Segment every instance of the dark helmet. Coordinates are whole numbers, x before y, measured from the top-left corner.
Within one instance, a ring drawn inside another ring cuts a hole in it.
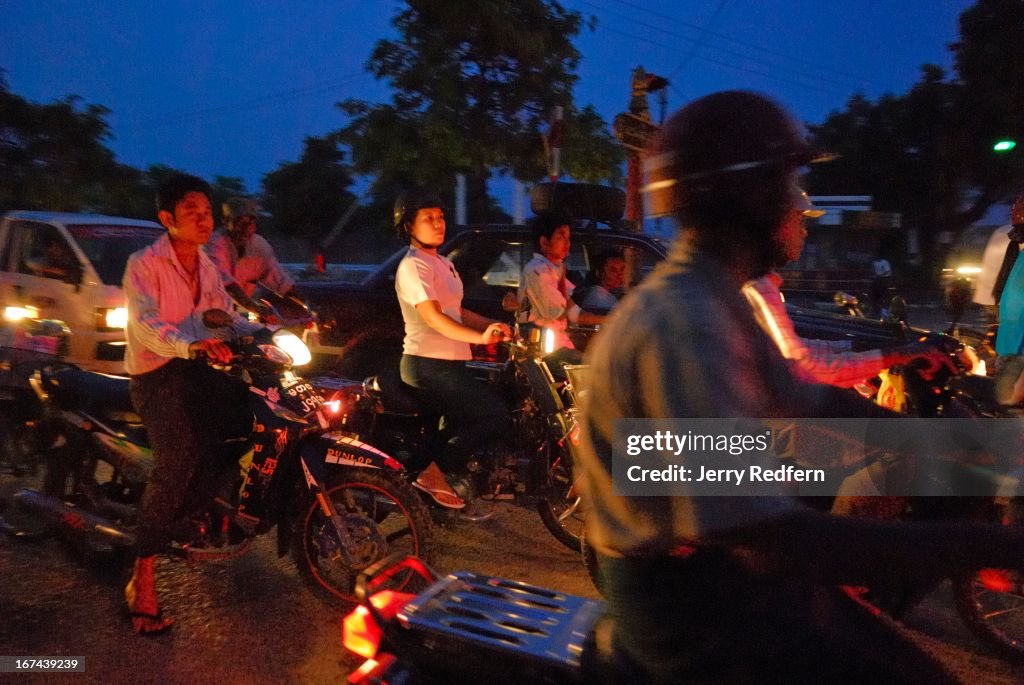
[[[649,216],[662,216],[674,213],[690,204],[696,195],[721,189],[739,181],[740,176],[775,172],[785,174],[812,161],[815,156],[802,128],[781,106],[759,94],[743,91],[723,91],[696,100],[675,113],[664,125],[649,149],[649,156],[645,161],[646,183],[644,190],[648,197]]]
[[[422,209],[437,208],[445,208],[437,192],[421,187],[416,187],[401,192],[394,203],[393,212],[393,223],[400,236],[407,236],[409,232],[408,226],[415,220],[417,212]]]

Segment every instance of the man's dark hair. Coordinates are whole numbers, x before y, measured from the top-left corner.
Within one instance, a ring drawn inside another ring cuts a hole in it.
[[[611,259],[620,259],[624,260],[624,252],[619,248],[607,248],[597,253],[593,259],[591,265],[591,277],[595,284],[599,282],[601,272],[607,262]]]
[[[156,191],[156,204],[157,212],[166,211],[173,213],[175,206],[190,192],[196,192],[204,194],[208,199],[212,197],[212,191],[210,185],[202,179],[192,175],[181,173],[175,173],[160,182]]]
[[[536,214],[531,220],[530,225],[536,249],[540,251],[540,238],[545,238],[550,239],[554,232],[562,226],[572,226],[571,218],[567,213],[557,210],[548,210]]]
[[[671,116],[654,142],[648,162],[651,186],[665,185],[668,189],[664,197],[682,227],[694,229],[696,240],[709,253],[727,255],[739,240],[753,245],[755,256],[772,254],[772,236],[793,204],[789,178],[794,170],[808,163],[813,155],[800,127],[782,107],[762,95],[743,91],[724,91],[698,99]]]

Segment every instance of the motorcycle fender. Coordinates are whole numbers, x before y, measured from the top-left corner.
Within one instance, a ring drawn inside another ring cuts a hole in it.
[[[398,460],[373,446],[355,438],[339,433],[329,433],[306,442],[302,448],[302,456],[309,462],[318,462],[328,466],[346,466],[377,469],[388,471],[400,471],[405,469]]]

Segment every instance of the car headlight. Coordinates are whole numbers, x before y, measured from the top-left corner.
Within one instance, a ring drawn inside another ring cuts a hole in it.
[[[956,268],[956,273],[960,275],[976,275],[982,273],[982,268],[979,266],[961,266]]]
[[[3,311],[3,318],[8,321],[14,322],[38,317],[39,311],[35,307],[27,306],[6,306]]]
[[[97,330],[123,330],[126,326],[128,318],[128,313],[126,307],[116,307],[112,308],[99,308],[96,310],[97,326]]]
[[[308,364],[311,360],[311,354],[307,346],[297,336],[290,332],[285,330],[279,330],[273,334],[272,339],[275,345],[288,354],[291,358],[293,366],[302,366]]]

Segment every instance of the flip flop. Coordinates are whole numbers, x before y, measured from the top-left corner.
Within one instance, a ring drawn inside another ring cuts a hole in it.
[[[466,504],[460,497],[449,490],[429,488],[418,481],[413,481],[412,485],[416,488],[428,495],[440,506],[449,509],[461,510],[465,508]]]
[[[163,616],[161,610],[154,614],[149,612],[133,611],[129,610],[127,614],[130,619],[133,619],[133,629],[137,635],[145,637],[152,637],[164,633],[173,626],[173,622],[166,620]],[[146,629],[140,630],[135,626],[134,621],[137,618],[160,622],[158,627],[151,629]]]

